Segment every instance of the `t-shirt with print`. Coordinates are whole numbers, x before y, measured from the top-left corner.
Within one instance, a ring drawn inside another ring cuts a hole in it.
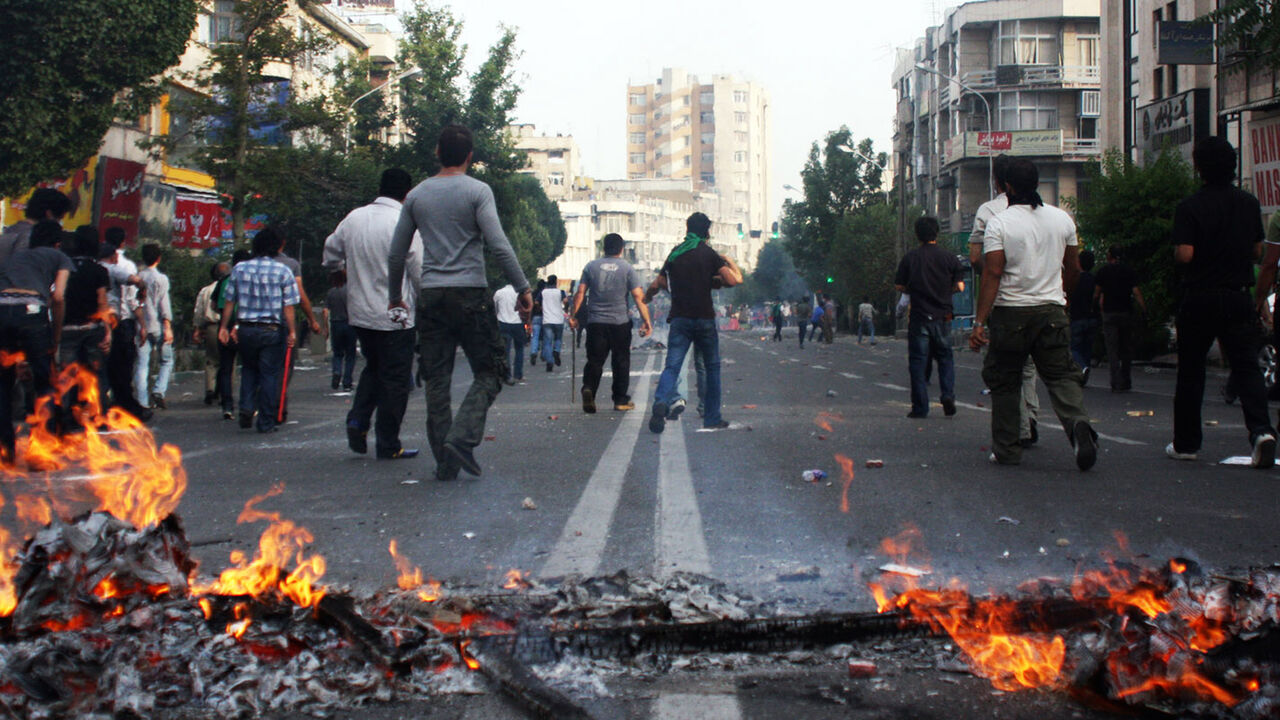
[[[659,273],[666,277],[671,299],[671,308],[669,314],[670,318],[714,319],[716,315],[711,298],[712,283],[721,268],[726,266],[728,262],[704,242],[673,260],[667,259]]]
[[[61,270],[72,271],[74,267],[69,257],[56,248],[46,246],[17,251],[0,268],[0,289],[16,288],[38,293],[44,304],[48,304],[57,272]]]
[[[1075,223],[1065,211],[1050,205],[1043,205],[1033,210],[1030,205],[1017,204],[996,215],[986,225],[983,246],[983,255],[1002,250],[1005,256],[1005,266],[995,301],[995,306],[1025,307],[1049,304],[1066,305],[1062,279],[1062,265],[1066,247],[1078,245]]]
[[[593,260],[585,266],[580,281],[587,289],[587,323],[618,325],[630,322],[627,299],[633,291],[640,288],[640,281],[633,267],[625,260],[620,257],[606,257]]]
[[[1097,272],[1096,279],[1096,284],[1102,291],[1101,311],[1107,313],[1127,313],[1131,311],[1133,303],[1133,288],[1138,285],[1138,277],[1136,272],[1127,264],[1110,262]]]
[[[910,319],[914,321],[925,321],[949,319],[953,312],[952,298],[955,284],[964,279],[964,270],[956,256],[935,243],[921,245],[904,256],[898,267],[895,284],[905,287],[911,298],[911,310]]]
[[[65,312],[64,323],[68,325],[84,325],[93,321],[99,310],[98,289],[109,289],[110,285],[109,273],[95,259],[83,256],[71,258],[73,267],[68,280],[65,297]]]
[[[1255,244],[1264,240],[1260,203],[1253,195],[1229,185],[1205,185],[1198,191],[1180,202],[1175,209],[1172,236],[1172,245],[1191,245],[1194,249],[1191,261],[1185,265],[1183,284],[1187,290],[1241,289],[1253,285],[1253,273]]]
[[[564,300],[564,292],[557,287],[548,287],[541,292],[543,325],[563,325],[565,321]]]

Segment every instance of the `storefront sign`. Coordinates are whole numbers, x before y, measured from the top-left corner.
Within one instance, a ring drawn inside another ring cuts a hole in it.
[[[145,172],[145,164],[104,156],[99,165],[98,226],[103,229],[118,227],[124,229],[127,244],[134,244],[138,234]]]
[[[1169,21],[1160,21],[1157,27],[1157,63],[1166,65],[1193,64],[1209,65],[1215,63],[1214,42],[1214,26],[1208,23]]]
[[[1063,150],[1062,132],[1059,128],[1052,130],[1029,130],[965,133],[963,157],[972,158],[979,157],[983,158],[1003,154],[1013,156],[1061,155]]]
[[[1263,213],[1268,214],[1280,211],[1280,116],[1251,123],[1248,129],[1252,163],[1252,187],[1262,206]]]
[[[216,198],[208,196],[179,194],[176,199],[171,243],[173,247],[182,248],[203,249],[220,246],[223,231],[223,210]]]
[[[1138,108],[1137,113],[1137,146],[1141,150],[1143,162],[1152,162],[1165,147],[1178,151],[1189,163],[1195,141],[1209,133],[1209,91],[1205,89],[1196,89]]]

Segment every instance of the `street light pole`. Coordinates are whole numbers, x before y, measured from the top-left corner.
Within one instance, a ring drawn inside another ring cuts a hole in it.
[[[850,145],[836,145],[837,149],[847,153],[857,155],[882,171],[882,173],[888,173],[887,164],[878,162]],[[890,204],[889,195],[889,189],[884,189],[886,205]],[[881,183],[884,184],[883,177]]]
[[[955,83],[961,88],[978,97],[984,105],[986,110],[986,120],[987,132],[989,141],[992,133],[992,112],[989,102],[982,93],[955,77],[946,74],[917,62],[914,69],[931,74]],[[994,171],[994,159],[990,147],[987,151],[989,178],[989,198],[995,198]]]
[[[415,67],[405,71],[376,87],[360,95],[347,106],[344,116],[346,118],[344,124],[344,153],[348,150],[350,141],[350,131],[353,120],[351,116],[357,104],[371,96],[384,91],[405,78],[423,73],[420,68]]]

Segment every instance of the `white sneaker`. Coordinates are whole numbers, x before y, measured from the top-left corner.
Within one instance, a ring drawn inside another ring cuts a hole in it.
[[[1165,448],[1166,455],[1171,459],[1185,461],[1194,461],[1198,459],[1197,453],[1180,453],[1176,451],[1173,443],[1171,442]],[[1273,462],[1274,460],[1274,452],[1273,454]],[[1274,447],[1274,439],[1273,442],[1273,449]]]
[[[1276,437],[1269,433],[1265,433],[1258,436],[1254,439],[1251,460],[1251,466],[1255,468],[1264,469],[1271,468],[1275,463]]]

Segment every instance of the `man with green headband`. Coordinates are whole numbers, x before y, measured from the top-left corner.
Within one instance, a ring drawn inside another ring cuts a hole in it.
[[[667,289],[671,296],[666,362],[656,392],[649,428],[653,433],[661,433],[664,429],[670,403],[675,400],[677,379],[691,345],[704,357],[706,372],[704,428],[723,429],[729,425],[721,416],[720,358],[715,312],[711,297],[712,285],[727,287],[738,285],[744,280],[741,271],[732,259],[718,253],[707,244],[711,222],[705,214],[699,212],[690,216],[686,223],[688,233],[684,241],[671,252],[645,297],[647,302],[658,289]]]

